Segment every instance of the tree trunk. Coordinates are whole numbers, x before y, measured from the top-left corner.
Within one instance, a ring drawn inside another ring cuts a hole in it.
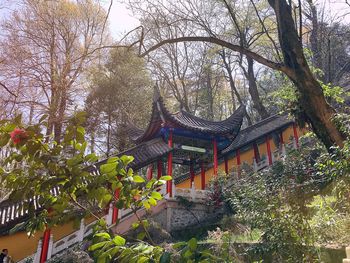
[[[111,148],[111,128],[112,130],[111,125],[112,120],[111,113],[112,115],[111,111],[108,112],[108,116],[107,133],[107,140],[106,145],[107,143],[106,148],[107,146],[106,152],[106,156],[109,157]]]
[[[62,131],[65,114],[66,110],[67,102],[67,87],[64,85],[62,85],[60,95],[60,100],[58,110],[58,112],[54,128],[54,137],[56,142],[60,143],[62,135]]]
[[[247,56],[248,70],[247,74],[246,76],[248,80],[249,88],[249,92],[253,101],[253,106],[261,117],[263,119],[269,117],[269,114],[264,106],[262,102],[259,94],[255,76],[254,71],[254,62],[252,58],[248,57]]]
[[[224,67],[227,72],[229,80],[231,92],[232,101],[234,105],[235,106],[235,97],[236,97],[240,105],[243,105],[243,102],[235,84],[235,82],[232,76],[232,70],[230,66],[226,60],[225,52],[224,49],[222,53],[220,53],[224,64]],[[249,126],[252,125],[252,121],[247,111],[245,116],[247,120],[247,122]],[[234,107],[234,111],[236,108],[236,107]]]
[[[213,120],[214,118],[214,105],[213,90],[211,78],[211,69],[208,69],[207,74],[207,81],[206,85],[207,87],[207,91],[208,107],[207,116],[209,120]]]
[[[301,106],[305,113],[316,134],[322,141],[328,149],[335,144],[336,144],[342,148],[345,137],[337,128],[332,119],[336,112],[326,101],[321,86],[312,74],[305,58],[302,47],[297,34],[292,16],[290,7],[285,0],[281,0],[277,1],[273,0],[268,0],[275,11],[278,25],[279,38],[284,58],[284,64],[292,70],[292,74],[289,74],[289,78],[294,82],[300,94],[300,100]]]

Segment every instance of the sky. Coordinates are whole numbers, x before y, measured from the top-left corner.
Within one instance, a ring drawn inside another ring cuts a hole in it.
[[[133,29],[139,25],[139,21],[133,17],[131,13],[121,1],[116,1],[114,0],[113,3],[110,15],[110,29],[113,37],[117,40],[121,38],[125,33]],[[317,4],[321,5],[325,5],[328,11],[326,15],[330,17],[339,16],[339,15],[344,16],[341,18],[341,22],[345,22],[350,23],[350,8],[345,2],[345,0],[314,0]],[[104,0],[107,9],[111,0]],[[205,1],[211,1],[209,0],[202,0]]]
[[[135,18],[134,18],[129,10],[127,10],[126,5],[118,1],[114,1],[111,10],[109,20],[111,33],[113,37],[117,39],[122,37],[125,33],[133,29],[139,25],[139,21]],[[106,8],[108,8],[109,4],[109,0],[105,0],[106,2]]]

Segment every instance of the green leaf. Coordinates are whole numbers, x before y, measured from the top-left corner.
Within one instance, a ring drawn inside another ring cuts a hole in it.
[[[97,258],[97,263],[106,263],[107,261],[107,260],[106,256],[101,256]]]
[[[146,200],[142,202],[144,207],[146,208],[144,209],[148,209],[146,210],[150,209],[151,206],[150,205],[148,201]]]
[[[101,242],[94,244],[89,247],[89,251],[94,251],[100,248],[101,248],[106,245],[109,241],[105,241]]]
[[[149,205],[156,206],[157,205],[157,201],[153,198],[151,196],[148,200],[148,202],[151,204]]]
[[[124,246],[126,242],[126,240],[122,237],[118,235],[114,237],[113,240],[114,244],[118,246]]]
[[[134,158],[135,157],[131,156],[124,155],[120,157],[120,159],[123,163],[125,167],[126,166],[131,163],[134,159]]]
[[[189,240],[188,243],[189,248],[193,251],[195,251],[197,247],[197,239],[195,238],[193,238]]]
[[[188,244],[184,241],[180,242],[173,244],[173,248],[176,249],[187,245]]]
[[[7,145],[8,141],[9,143],[10,135],[7,133],[3,134],[0,136],[0,147],[2,147],[6,145]]]
[[[101,237],[105,239],[110,239],[111,238],[109,234],[105,232],[100,232],[102,233],[97,233],[93,236],[97,237]]]
[[[141,256],[137,259],[137,263],[144,263],[149,261],[149,258],[148,258],[144,256]]]
[[[110,157],[109,159],[108,157],[107,163],[117,163],[119,161],[119,157]]]
[[[133,223],[132,226],[133,230],[134,229],[138,228],[140,224],[136,222],[137,223]]]
[[[85,134],[85,130],[82,126],[78,126],[77,128],[77,132],[82,133],[80,134]]]
[[[161,257],[160,259],[160,263],[170,263],[171,261],[171,254],[168,252],[164,252]]]
[[[3,131],[6,132],[11,132],[15,129],[17,125],[13,123],[9,123],[7,124],[3,127]]]
[[[141,232],[137,234],[137,239],[142,240],[145,238],[146,234],[145,232]]]
[[[107,163],[102,165],[101,164],[100,170],[101,174],[113,174],[117,175],[116,168],[117,164],[115,163]]]
[[[184,258],[189,258],[194,254],[190,251],[192,250],[187,249],[183,255]]]
[[[151,197],[157,200],[161,200],[162,199],[162,195],[158,192],[155,192],[155,191],[151,193]]]
[[[97,161],[98,160],[98,156],[97,158],[96,154],[92,153],[85,156],[86,161],[92,163]]]
[[[171,176],[162,176],[162,178],[161,176],[159,180],[169,181],[173,179],[172,178]]]
[[[145,181],[145,179],[138,175],[137,175],[133,176],[133,178],[134,182],[139,183],[144,183]]]

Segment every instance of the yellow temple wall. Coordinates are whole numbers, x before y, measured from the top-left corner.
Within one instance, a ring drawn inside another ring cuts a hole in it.
[[[37,251],[38,242],[43,236],[43,232],[39,231],[33,236],[29,238],[25,232],[18,232],[11,235],[1,236],[0,241],[0,250],[6,248],[9,250],[9,254],[15,262],[16,262],[33,254]],[[54,243],[55,242],[71,234],[78,230],[74,226],[73,221],[67,223],[63,225],[57,226],[51,229],[51,234],[53,234]],[[85,225],[91,224],[96,218],[90,217],[85,219]]]
[[[9,252],[9,256],[16,262],[26,257],[35,253],[37,249],[39,239],[43,236],[43,232],[37,232],[34,237],[28,238],[26,232],[18,232],[12,235],[2,236],[0,239],[0,248],[1,250],[6,248]]]
[[[240,151],[240,156],[241,164],[246,163],[252,166],[254,155],[254,150],[252,146],[248,150],[244,151]],[[291,125],[283,131],[282,134],[284,141],[287,145],[294,137],[293,126]],[[267,159],[267,147],[265,139],[262,144],[258,144],[260,156],[261,158],[264,154]],[[228,160],[228,167],[229,171],[236,167],[237,167],[237,160],[236,155]],[[207,185],[209,183],[213,175],[213,169],[212,167],[206,170],[205,177],[205,181]],[[201,189],[201,178],[200,173],[195,175],[194,184],[196,189]],[[176,185],[177,188],[190,188],[190,179],[188,179]],[[270,142],[271,151],[273,152],[278,148],[271,137]],[[221,162],[218,166],[219,173],[221,172],[225,172],[225,163]],[[305,130],[297,129],[298,138],[305,133]]]

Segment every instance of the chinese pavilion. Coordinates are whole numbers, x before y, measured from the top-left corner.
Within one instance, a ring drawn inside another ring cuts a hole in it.
[[[142,130],[130,124],[128,130],[131,138],[137,145],[153,141],[151,140],[163,141],[163,147],[168,146],[170,151],[167,154],[167,175],[173,176],[173,164],[188,166],[190,173],[190,187],[194,179],[196,168],[200,167],[202,178],[202,189],[205,189],[205,168],[208,164],[212,164],[216,176],[218,172],[218,161],[221,156],[222,151],[228,147],[233,142],[240,130],[245,113],[245,107],[241,106],[227,119],[218,122],[205,120],[190,114],[184,111],[180,111],[176,113],[170,113],[165,106],[164,102],[157,89],[155,89],[151,117],[148,125],[146,129]],[[159,151],[157,163],[158,176],[161,176],[164,159],[162,151]],[[172,198],[172,182],[168,180],[167,191]],[[147,170],[148,177],[152,177],[153,169],[153,164]],[[148,163],[146,158],[143,164]]]

